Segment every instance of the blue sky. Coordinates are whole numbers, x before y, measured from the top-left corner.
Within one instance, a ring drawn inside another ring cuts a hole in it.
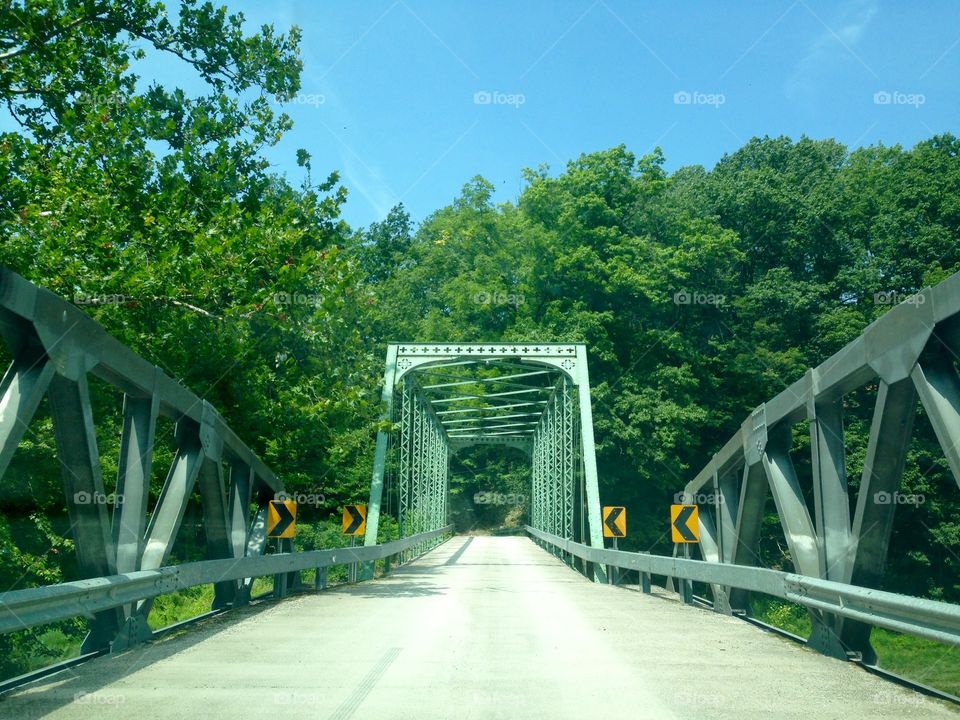
[[[301,146],[313,153],[315,173],[338,168],[350,193],[344,217],[355,226],[380,218],[400,200],[417,220],[451,201],[469,178],[478,173],[497,185],[497,200],[514,200],[520,189],[521,168],[548,163],[555,172],[577,155],[624,143],[639,155],[661,146],[669,170],[695,163],[709,167],[756,135],[834,137],[852,147],[877,143],[910,145],[937,132],[957,132],[960,104],[960,16],[956,2],[798,1],[735,3],[626,2],[615,0],[500,2],[443,2],[420,0],[375,2],[231,2],[253,22],[303,28],[302,101],[288,107],[297,126],[270,156],[281,169],[291,169],[294,149]]]
[[[503,1],[378,0],[327,2],[303,0],[228,0],[229,8],[243,12],[252,26],[270,23],[283,30],[296,23],[303,31],[301,96],[286,108],[296,126],[268,155],[277,169],[297,181],[303,174],[294,161],[297,147],[312,153],[315,178],[337,169],[350,194],[343,216],[355,227],[382,218],[394,204],[402,201],[417,221],[452,200],[471,177],[480,174],[495,184],[497,201],[515,200],[521,187],[521,169],[547,163],[555,173],[576,156],[623,143],[639,155],[661,146],[669,170],[694,163],[709,167],[756,135],[832,137],[852,147],[879,143],[911,145],[937,132],[957,132],[960,112],[960,6],[955,2],[777,0],[764,2],[628,2],[623,0]]]

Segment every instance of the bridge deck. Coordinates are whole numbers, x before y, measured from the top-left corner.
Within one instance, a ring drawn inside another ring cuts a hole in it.
[[[113,657],[101,658],[33,685],[0,702],[0,717],[7,718],[215,718],[416,718],[652,718],[738,718],[958,718],[953,708],[893,685],[849,665],[810,652],[735,619],[678,605],[676,599],[590,583],[524,538],[458,537],[385,579],[226,614],[172,638]]]

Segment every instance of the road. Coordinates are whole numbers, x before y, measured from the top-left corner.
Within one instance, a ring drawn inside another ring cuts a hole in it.
[[[23,689],[0,702],[1,718],[131,718],[139,720],[408,718],[412,719],[535,718],[684,719],[959,718],[952,707],[870,675],[851,664],[826,658],[734,618],[682,605],[665,593],[647,596],[634,590],[590,583],[527,539],[518,537],[457,537],[384,579],[253,606],[207,620],[180,635],[114,656],[97,659]]]

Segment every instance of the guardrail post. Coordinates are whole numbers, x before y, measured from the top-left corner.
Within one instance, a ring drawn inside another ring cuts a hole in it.
[[[678,582],[679,590],[683,603],[688,604],[693,604],[693,585],[691,580],[683,578],[677,578]],[[683,558],[689,560],[690,558],[690,545],[685,543],[683,546]]]
[[[277,573],[274,577],[274,597],[278,599],[287,597],[293,585],[293,579],[296,575],[290,572]],[[278,539],[278,553],[283,554],[292,551],[292,541],[285,539]]]
[[[358,579],[358,563],[354,561],[348,564],[348,583],[356,583]],[[370,575],[370,579],[373,578],[375,566],[375,560],[374,562],[369,563],[371,568]],[[356,546],[356,536],[351,536],[350,543],[350,547],[352,548]]]
[[[619,566],[612,565],[609,567],[608,574],[609,584],[614,585],[618,585],[620,576],[620,570]],[[615,536],[612,543],[614,551],[618,551],[618,540]]]
[[[327,589],[327,566],[316,568],[315,585],[315,590]]]
[[[651,594],[651,576],[649,572],[639,571],[639,583],[641,592],[647,594]],[[645,555],[649,555],[649,551],[642,551],[638,554]]]
[[[834,616],[810,609],[809,613],[812,624],[812,630],[807,642],[807,646],[820,652],[825,655],[836,658],[846,660],[848,656],[844,647],[833,626],[834,622]]]

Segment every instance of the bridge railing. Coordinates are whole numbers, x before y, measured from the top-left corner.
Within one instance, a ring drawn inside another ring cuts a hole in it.
[[[208,559],[235,559],[263,554],[266,543],[266,503],[284,487],[280,479],[232,430],[212,405],[108,334],[104,328],[68,301],[0,266],[0,334],[13,360],[0,382],[0,478],[5,473],[44,397],[48,402],[70,527],[76,550],[78,575],[82,578],[100,578],[152,570],[168,565],[190,500],[198,489]],[[124,395],[114,510],[108,510],[89,379],[96,378]],[[151,633],[147,621],[152,605],[150,601],[116,607],[91,615],[90,630],[80,649],[84,653],[144,639]],[[150,508],[150,489],[160,417],[174,421],[174,455],[155,505]],[[215,585],[214,609],[243,603],[249,595],[252,581],[223,581]]]
[[[960,354],[960,272],[905,299],[868,326],[862,334],[757,408],[743,422],[740,428],[677,495],[677,502],[699,504],[699,553],[704,560],[717,564],[748,565],[758,564],[758,543],[769,496],[773,499],[794,570],[807,577],[859,587],[882,587],[900,496],[912,501],[920,496],[900,493],[916,415],[921,408],[953,479],[960,485],[960,377],[956,361]],[[878,659],[870,641],[870,627],[851,617],[826,610],[810,614],[812,629],[809,644],[831,655],[859,654],[865,663],[874,665]],[[873,398],[869,437],[863,462],[854,468],[847,458],[861,455],[861,447],[850,452],[845,437],[845,416],[851,393],[858,393],[853,405]],[[750,597],[746,591],[720,583],[711,586],[715,606],[750,612]],[[809,477],[794,464],[795,435],[809,425]],[[857,471],[859,484],[847,477]],[[897,295],[882,293],[884,301]]]
[[[316,568],[316,587],[322,587],[328,567],[389,559],[421,544],[453,532],[453,525],[440,529],[411,536],[378,545],[275,554],[234,559],[206,560],[148,570],[0,593],[0,632],[7,632],[83,615],[90,615],[139,601],[200,585],[267,576],[278,576]]]
[[[722,585],[752,592],[758,592],[803,605],[814,612],[824,612],[851,620],[960,647],[960,606],[791,573],[752,566],[729,564],[592,547],[543,532],[527,525],[526,529],[532,538],[586,561],[639,572],[642,590],[650,593],[650,575],[657,575],[693,582]],[[685,599],[691,600],[688,590]]]
[[[281,540],[281,553],[265,556],[267,506],[284,489],[282,481],[237,435],[209,403],[111,336],[103,327],[65,299],[0,266],[0,335],[13,360],[0,382],[0,479],[4,475],[44,398],[48,401],[70,527],[76,550],[79,581],[0,593],[0,633],[78,616],[91,620],[80,654],[120,649],[152,637],[148,621],[155,596],[210,582],[214,587],[214,611],[247,603],[255,577],[274,575],[274,594],[283,595],[299,570],[317,568],[317,585],[325,584],[327,566],[384,560],[410,548],[423,549],[446,530],[442,529],[383,545],[293,553],[291,540]],[[89,379],[96,377],[124,396],[115,498],[119,499],[109,513]],[[206,560],[173,565],[173,552],[189,502],[198,494],[206,543]],[[175,422],[173,458],[156,501],[151,505],[151,482],[160,417]]]

